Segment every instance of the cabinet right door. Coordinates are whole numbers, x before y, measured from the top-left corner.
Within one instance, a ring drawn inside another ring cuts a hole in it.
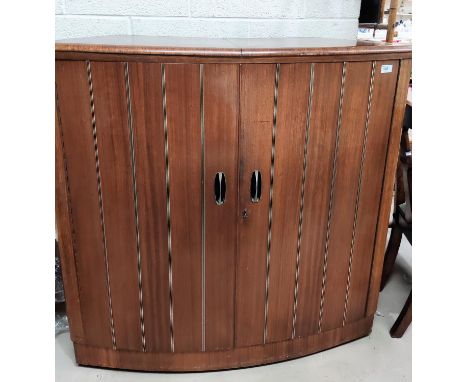
[[[367,62],[270,64],[246,64],[240,66],[239,200],[238,255],[236,275],[235,338],[236,346],[247,346],[307,336],[343,326],[365,317],[367,297],[390,125],[398,71],[398,61],[372,61]]]

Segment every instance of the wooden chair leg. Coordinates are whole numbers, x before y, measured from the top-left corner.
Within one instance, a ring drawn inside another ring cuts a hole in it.
[[[391,229],[390,237],[385,254],[381,280],[380,291],[382,291],[387,283],[389,279],[396,259],[401,242],[402,238],[402,233],[401,229],[397,226],[396,226]]]
[[[390,332],[391,337],[396,338],[401,338],[405,332],[412,321],[412,293],[411,291],[400,314],[391,329]]]

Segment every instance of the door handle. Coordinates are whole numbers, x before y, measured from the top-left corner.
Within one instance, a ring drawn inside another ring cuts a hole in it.
[[[262,188],[262,178],[261,173],[259,170],[255,170],[252,174],[251,179],[250,194],[252,202],[257,203],[260,201]]]
[[[223,172],[219,172],[215,175],[214,188],[215,200],[217,205],[221,205],[224,204],[225,200],[226,188],[226,180],[225,176]]]

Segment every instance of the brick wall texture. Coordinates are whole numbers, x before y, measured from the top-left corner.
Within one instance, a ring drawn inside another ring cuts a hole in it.
[[[124,34],[168,36],[217,37],[233,38],[240,37],[260,38],[265,37],[317,37],[355,39],[357,34],[360,0],[205,0],[140,0],[136,1],[114,0],[56,0],[56,14],[55,21],[56,39],[115,34]]]

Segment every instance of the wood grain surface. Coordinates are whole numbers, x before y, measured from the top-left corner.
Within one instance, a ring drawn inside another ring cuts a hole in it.
[[[146,63],[129,63],[129,75],[134,133],[135,159],[141,255],[143,305],[144,309],[146,346],[148,351],[170,351],[170,346],[168,253],[167,245],[168,241],[166,202],[164,139],[162,104],[162,73],[160,64]]]
[[[233,348],[234,342],[234,327],[236,256],[237,252],[238,164],[239,65],[228,65],[206,64],[204,68],[204,122],[205,140],[204,144],[205,152],[205,183],[204,187],[205,207],[205,234],[206,312],[206,350],[213,350]],[[224,204],[218,206],[215,201],[214,184],[215,177],[218,172],[223,172],[226,178],[226,191]]]
[[[269,286],[267,341],[274,342],[291,338],[292,332],[297,243],[302,173],[303,167],[303,148],[305,136],[309,95],[310,73],[310,64],[286,64],[280,66],[280,75],[278,101],[278,115],[275,150],[275,172],[273,190],[272,219],[272,234]]]
[[[72,218],[72,213],[69,188],[67,158],[64,154],[63,145],[60,111],[58,103],[56,101],[55,126],[55,151],[56,155],[55,162],[55,211],[57,218],[56,226],[59,227],[57,231],[60,261],[62,274],[67,273],[62,277],[66,294],[65,298],[68,302],[66,308],[72,341],[80,343],[84,342],[84,331],[81,310],[80,295],[76,262],[76,257],[75,230]]]
[[[411,67],[411,47],[315,39],[213,40],[116,36],[56,43],[56,206],[57,230],[71,333],[78,364],[141,370],[174,371],[216,370],[269,363],[307,355],[369,334],[376,309],[401,128]],[[215,175],[222,172],[227,183],[224,204],[215,203]],[[251,178],[254,171],[261,172],[262,190],[259,202],[251,200]]]
[[[380,195],[380,203],[373,257],[371,276],[366,307],[366,314],[375,314],[377,307],[386,241],[388,224],[393,196],[393,188],[398,158],[399,149],[399,145],[401,134],[409,82],[411,75],[411,60],[401,60],[400,62],[395,96],[393,102],[393,109],[390,127],[389,139],[387,149],[385,168],[385,173],[382,188]]]
[[[298,283],[298,298],[296,332],[296,337],[305,337],[318,332],[318,328],[323,262],[332,173],[342,77],[342,64],[314,64],[314,88],[310,121],[310,133],[305,186],[303,221],[303,234],[301,248],[300,272]]]
[[[186,371],[221,370],[229,368],[238,368],[272,363],[292,359],[306,355],[315,353],[369,334],[372,326],[373,317],[366,318],[349,325],[319,334],[297,339],[241,348],[237,348],[230,351],[203,352],[193,353],[142,353],[126,351],[117,351],[78,344],[74,345],[78,364],[105,367],[152,371]]]
[[[100,171],[102,182],[102,191],[105,237],[107,248],[110,290],[117,349],[142,350],[143,346],[140,326],[136,228],[134,205],[130,143],[125,86],[124,67],[123,63],[91,63],[92,82],[93,86]]]
[[[360,319],[366,315],[365,309],[367,297],[366,291],[369,286],[369,282],[375,234],[377,225],[379,199],[384,173],[385,157],[387,145],[394,98],[399,66],[398,60],[388,62],[376,62],[375,73],[368,126],[368,135],[362,177],[362,182],[355,232],[355,245],[350,275],[349,296],[347,311],[347,321],[351,322]],[[381,65],[392,65],[394,70],[390,73],[381,73]]]
[[[202,194],[201,173],[201,152],[200,101],[200,65],[183,65],[166,65],[167,121],[169,148],[170,193],[173,272],[174,345],[175,351],[200,351],[202,344],[202,275],[201,270],[202,235],[201,224],[202,220],[201,199]]]
[[[105,254],[100,220],[95,157],[91,120],[91,112],[86,63],[82,62],[56,62],[56,77],[58,105],[60,110],[64,150],[66,154],[71,208],[71,218],[76,228],[74,238],[76,249],[76,273],[78,281],[80,297],[80,307],[86,344],[112,348],[108,289],[106,282],[106,275]],[[72,251],[61,255],[69,257],[73,256]]]
[[[236,292],[236,347],[245,346],[263,343],[265,314],[265,296],[269,193],[274,102],[275,72],[275,65],[241,65],[240,102],[241,124],[239,148],[239,203],[238,220],[239,228]],[[252,172],[259,170],[262,176],[261,195],[259,202],[253,203],[250,196],[250,188]]]
[[[324,256],[327,256],[327,266],[323,276],[323,313],[321,326],[322,330],[328,330],[342,326],[349,260],[349,250],[351,245],[355,207],[355,203],[358,187],[360,164],[368,103],[368,96],[370,87],[371,63],[347,63],[345,77],[341,127],[338,136],[339,142],[334,160],[336,173],[335,183],[331,190],[329,245],[325,250]],[[377,211],[366,211],[371,214]]]
[[[242,57],[271,56],[316,56],[325,55],[329,56],[341,54],[352,55],[366,53],[406,53],[411,51],[411,45],[399,44],[386,44],[374,41],[361,41],[306,37],[302,38],[216,38],[172,37],[142,36],[114,35],[110,36],[88,37],[57,41],[55,47],[56,51],[65,52],[104,53],[159,55],[208,56]]]

